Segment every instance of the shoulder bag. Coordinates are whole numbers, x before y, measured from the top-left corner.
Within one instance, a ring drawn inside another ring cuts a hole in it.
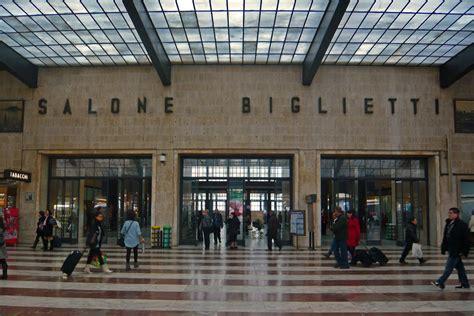
[[[121,234],[121,236],[117,241],[117,245],[122,246],[120,247],[125,247],[125,240],[124,242],[125,235],[127,235],[129,231],[131,228],[131,227],[134,223],[134,221],[132,221],[129,225],[129,226],[126,231],[125,234]]]

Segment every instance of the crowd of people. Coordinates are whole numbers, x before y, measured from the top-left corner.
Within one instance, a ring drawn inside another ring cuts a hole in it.
[[[449,254],[443,274],[431,284],[440,289],[444,289],[446,281],[454,270],[457,269],[459,284],[456,288],[470,288],[470,283],[468,279],[462,259],[468,256],[474,230],[474,224],[472,219],[468,226],[460,217],[460,210],[454,207],[449,210],[445,225],[441,247],[442,254]],[[347,269],[352,265],[357,264],[357,254],[356,249],[359,245],[361,237],[359,221],[351,209],[345,213],[338,205],[333,212],[332,224],[330,228],[333,234],[332,244],[328,252],[324,255],[327,259],[334,253],[336,268]],[[214,245],[221,244],[221,229],[227,224],[227,241],[230,249],[237,249],[237,237],[240,232],[240,221],[237,215],[233,211],[225,222],[221,213],[216,210],[211,217],[206,209],[199,220],[198,230],[199,238],[204,240],[204,246],[206,250],[210,248],[210,234],[214,234]],[[97,260],[102,271],[106,273],[113,273],[108,267],[101,250],[106,232],[103,227],[104,214],[99,209],[95,212],[94,217],[89,226],[86,241],[88,251],[87,262],[84,271],[89,274],[94,266],[90,265],[93,260]],[[125,271],[131,271],[130,263],[132,250],[134,255],[133,267],[138,269],[138,247],[145,242],[134,210],[129,210],[126,214],[126,220],[121,229],[121,233],[125,249]],[[36,226],[36,236],[32,248],[35,249],[41,240],[44,252],[54,250],[53,237],[53,231],[59,224],[49,210],[40,211]],[[405,244],[399,260],[400,265],[407,265],[406,259],[410,251],[415,252],[415,245],[420,254],[417,258],[421,265],[428,260],[423,257],[417,230],[417,217],[411,217],[405,231]],[[273,243],[281,250],[282,246],[279,237],[280,224],[274,212],[269,211],[267,223],[267,250],[272,250]],[[4,239],[5,224],[2,216],[0,216],[0,264],[2,268],[2,278],[7,279],[7,251]]]
[[[448,254],[447,260],[443,274],[435,281],[430,284],[440,289],[444,289],[446,281],[454,270],[457,269],[459,285],[455,287],[458,289],[469,289],[470,285],[463,262],[463,258],[467,258],[472,241],[472,235],[474,232],[474,223],[465,223],[460,217],[460,210],[455,207],[449,209],[444,230],[441,248],[442,255]],[[354,217],[354,211],[348,210],[346,216],[340,207],[335,207],[333,213],[333,217],[331,229],[333,234],[333,240],[330,249],[324,256],[328,259],[333,252],[336,262],[335,267],[342,269],[349,269],[348,253],[352,260],[351,265],[357,264],[357,257],[356,248],[359,244],[360,240],[360,228],[358,219]],[[417,217],[411,217],[405,230],[405,244],[399,262],[402,266],[408,264],[405,260],[411,250],[420,264],[424,264],[427,260],[423,256],[417,230]]]

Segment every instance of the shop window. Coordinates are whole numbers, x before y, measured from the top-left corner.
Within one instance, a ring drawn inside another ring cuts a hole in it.
[[[464,180],[462,181],[461,182],[461,194],[460,198],[461,214],[461,218],[467,223],[469,223],[471,218],[474,214],[474,180]]]
[[[23,132],[24,105],[24,100],[0,100],[0,132],[15,132],[19,133]]]

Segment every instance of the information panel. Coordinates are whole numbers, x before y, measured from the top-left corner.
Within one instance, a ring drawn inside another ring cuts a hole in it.
[[[305,211],[303,210],[293,210],[295,211],[290,211],[290,232],[292,235],[301,236],[305,236],[306,232],[305,228],[306,226],[306,220]]]

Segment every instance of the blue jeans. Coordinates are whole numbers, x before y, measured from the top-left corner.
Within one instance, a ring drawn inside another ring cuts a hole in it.
[[[338,266],[343,267],[347,267],[349,266],[347,254],[347,245],[345,240],[335,240],[334,238],[335,246],[334,254]]]
[[[464,265],[460,256],[455,257],[449,256],[448,257],[446,264],[445,269],[442,275],[437,281],[440,284],[444,284],[451,274],[454,268],[455,269],[456,269],[458,273],[458,278],[460,283],[464,286],[469,286],[469,281],[467,277]]]
[[[330,248],[327,254],[329,256],[334,253],[336,246],[336,240],[333,238]]]

